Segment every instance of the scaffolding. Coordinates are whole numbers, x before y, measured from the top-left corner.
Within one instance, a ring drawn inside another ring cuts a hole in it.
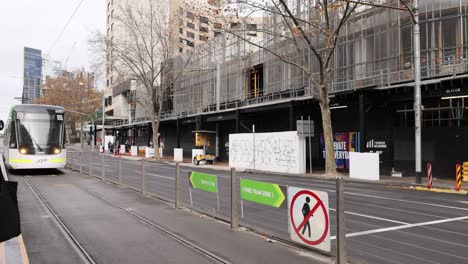
[[[308,76],[301,69],[285,62],[268,52],[250,43],[230,34],[226,33],[207,41],[174,59],[174,82],[169,95],[173,107],[164,111],[161,115],[162,120],[186,117],[289,101],[314,99],[315,93]],[[332,61],[332,79],[328,89],[330,94],[352,91],[365,88],[385,89],[398,86],[412,86],[414,71],[413,66],[412,23],[408,13],[397,10],[369,7],[358,9],[343,27]],[[423,80],[442,78],[467,72],[468,61],[468,0],[452,1],[430,0],[422,2],[420,7],[421,47],[421,72]],[[259,35],[252,35],[250,40],[262,46],[267,43],[269,48],[295,61],[309,64],[314,72],[318,72],[318,64],[307,48],[298,50],[280,38],[274,39],[268,34],[261,34],[262,29],[258,28]],[[278,17],[268,16],[263,19],[262,28],[272,31],[280,29]],[[304,14],[304,19],[314,16],[305,5],[299,8]],[[245,28],[245,33],[252,29]],[[292,1],[302,3],[308,1]]]

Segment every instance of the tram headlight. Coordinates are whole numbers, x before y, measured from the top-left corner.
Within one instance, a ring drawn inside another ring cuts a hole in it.
[[[21,154],[27,154],[27,149],[25,148],[20,148],[19,151]]]
[[[56,147],[54,148],[53,149],[53,154],[59,154],[61,152],[61,148],[57,147]]]

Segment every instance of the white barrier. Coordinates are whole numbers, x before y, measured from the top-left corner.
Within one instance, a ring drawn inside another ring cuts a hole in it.
[[[154,148],[146,147],[145,148],[145,157],[147,158],[154,157],[155,155]]]
[[[138,156],[138,147],[136,146],[131,146],[130,152],[131,156]]]
[[[253,144],[254,140],[254,134],[229,134],[229,166],[238,168],[251,169],[266,171],[302,174],[306,173],[305,154],[305,138],[299,137],[297,131],[290,131],[286,132],[264,133],[255,133],[255,145]]]
[[[183,161],[183,149],[181,148],[174,148],[174,161],[184,162]]]
[[[367,153],[349,152],[350,164],[349,177],[351,178],[369,180],[380,180],[379,159],[379,153]]]

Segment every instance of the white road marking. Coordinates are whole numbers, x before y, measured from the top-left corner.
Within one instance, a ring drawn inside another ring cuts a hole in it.
[[[175,178],[173,178],[169,177],[156,174],[149,173],[145,172],[146,175],[149,175],[155,177],[167,179],[171,180],[175,180]],[[140,171],[136,171],[134,172],[141,173],[141,171]]]
[[[371,244],[356,240],[349,240],[355,242],[371,247],[376,248],[382,251],[387,251],[397,255],[401,255],[410,258],[421,260],[425,262],[437,264],[441,264],[440,263],[431,261],[431,260],[421,258],[413,255],[405,254],[405,253],[389,249],[389,248],[382,247],[372,244]]]
[[[4,242],[1,242],[0,245],[0,264],[6,264],[6,260],[5,251]]]
[[[411,223],[403,222],[399,221],[385,218],[382,218],[374,216],[363,214],[347,211],[344,212],[347,214],[354,215],[367,218],[383,221],[395,223],[405,225],[409,224]],[[328,208],[332,211],[336,211],[336,209],[330,208]]]
[[[356,196],[361,196],[365,197],[381,199],[386,200],[396,201],[405,203],[409,203],[423,205],[438,207],[450,209],[468,211],[468,208],[457,207],[453,206],[442,205],[430,203],[412,201],[393,198],[380,196],[364,194],[344,191],[346,192],[343,193]],[[335,193],[335,190],[323,188],[316,188],[316,190],[321,190],[326,191],[331,193]]]
[[[465,216],[461,217],[451,218],[432,221],[418,223],[402,225],[398,226],[383,228],[352,233],[346,234],[346,237],[350,237],[361,236],[371,234],[380,233],[404,229],[415,227],[431,225],[457,221],[468,219],[468,216]],[[336,236],[332,236],[331,239],[336,239]]]

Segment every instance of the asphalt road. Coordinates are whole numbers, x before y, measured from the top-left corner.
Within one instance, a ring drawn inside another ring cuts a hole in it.
[[[345,197],[347,249],[353,260],[362,263],[468,263],[468,198],[463,195],[430,193],[372,184],[345,182]],[[192,189],[192,201],[190,198],[187,171],[194,169],[182,167],[183,204],[227,219],[230,215],[230,176],[228,171],[206,170],[201,167],[195,171],[217,175],[219,191],[219,211],[215,194]],[[241,224],[289,240],[287,207],[283,206],[278,209],[245,201],[238,205]],[[335,216],[336,201],[334,181],[250,173],[238,173],[238,177],[327,192],[329,197],[332,244],[332,251],[335,251]],[[175,167],[169,164],[153,162],[144,162],[144,169],[147,192],[170,201],[174,200]],[[141,162],[122,159],[122,181],[124,185],[139,190],[141,186]],[[81,156],[82,171],[88,174],[90,162],[92,164],[92,174],[101,178],[102,156],[88,153]],[[118,182],[118,158],[105,156],[105,180]],[[73,168],[79,170],[80,159],[78,155],[70,153],[69,162],[73,163]]]

